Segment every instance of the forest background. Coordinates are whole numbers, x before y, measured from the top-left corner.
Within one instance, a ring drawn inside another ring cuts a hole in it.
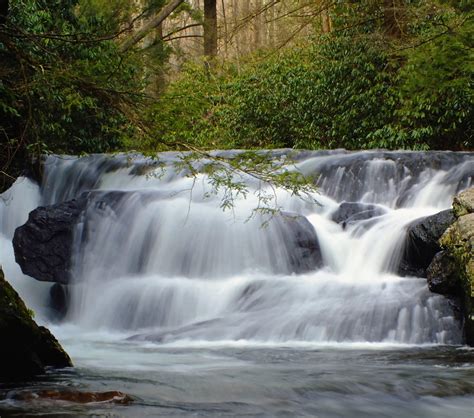
[[[0,190],[5,189],[35,156],[51,153],[77,154],[134,150],[150,154],[165,150],[256,149],[288,148],[299,149],[369,149],[474,150],[474,3],[470,0],[58,0],[0,0]]]

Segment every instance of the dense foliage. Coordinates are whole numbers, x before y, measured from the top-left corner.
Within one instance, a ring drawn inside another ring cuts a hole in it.
[[[405,54],[406,63],[401,70],[397,86],[401,104],[397,110],[395,130],[402,144],[406,143],[410,146],[421,144],[433,149],[472,149],[474,145],[474,23],[473,6],[467,7],[468,2],[458,2],[462,8],[471,13],[456,13],[452,10],[433,18],[433,24],[424,29],[420,38],[428,41],[409,49]]]
[[[7,24],[0,27],[0,118],[1,122],[0,139],[1,155],[0,166],[3,171],[16,175],[16,164],[20,164],[30,155],[50,152],[61,153],[103,152],[121,149],[124,139],[132,133],[130,119],[126,115],[128,108],[137,104],[140,98],[141,80],[136,76],[140,73],[137,62],[132,63],[117,53],[117,46],[113,39],[107,39],[109,26],[99,16],[91,17],[80,15],[78,1],[38,0],[11,1]]]
[[[136,14],[135,3],[127,0],[22,0],[11,0],[8,18],[0,26],[0,167],[3,187],[7,177],[16,175],[31,155],[43,153],[85,153],[133,149],[148,151],[167,149],[260,148],[288,147],[309,149],[343,147],[349,149],[372,148],[448,149],[461,150],[474,149],[474,126],[474,6],[467,0],[397,0],[397,15],[391,16],[380,1],[340,2],[331,10],[334,28],[331,33],[321,34],[316,20],[314,36],[292,49],[258,51],[244,62],[216,61],[210,68],[194,57],[163,91],[149,84],[163,82],[162,71],[171,51],[159,37],[148,38],[139,48],[122,53],[119,46]],[[147,0],[138,16],[145,19],[166,4],[166,0]],[[181,9],[194,14],[187,3],[183,3]]]
[[[377,11],[377,2],[368,1],[364,10],[358,3],[358,15],[341,8],[337,21],[341,28],[328,36],[316,37],[299,48],[262,58],[258,57],[238,72],[229,63],[210,75],[201,67],[191,66],[172,84],[155,109],[153,115],[159,134],[169,140],[191,142],[200,146],[221,147],[261,147],[324,148],[343,147],[349,149],[371,148],[448,149],[460,150],[474,148],[474,59],[473,55],[474,39],[473,7],[464,2],[439,3],[437,8],[422,8],[417,1],[406,11],[414,15],[407,19],[404,38],[393,40],[386,37],[374,19],[362,20],[363,24],[353,21],[369,16]]]

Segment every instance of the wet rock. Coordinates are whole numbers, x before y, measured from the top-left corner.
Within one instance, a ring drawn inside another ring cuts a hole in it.
[[[283,212],[276,217],[276,221],[281,223],[286,237],[285,243],[289,257],[289,263],[293,273],[302,273],[318,269],[323,266],[323,260],[319,241],[315,230],[313,226],[306,217],[300,215]]]
[[[96,392],[87,392],[67,390],[40,390],[38,391],[24,391],[10,395],[11,399],[26,401],[58,401],[81,404],[98,403],[109,403],[127,405],[133,402],[133,398],[122,392],[118,391]]]
[[[39,207],[31,212],[26,223],[15,230],[13,241],[16,261],[24,273],[40,281],[46,281],[67,284],[73,282],[72,269],[73,242],[77,224],[82,220],[83,214],[87,211],[89,218],[113,215],[122,202],[133,195],[133,192],[110,191],[104,192],[94,191],[83,193],[79,198],[45,207]],[[86,238],[90,232],[86,224],[82,236]],[[157,197],[144,194],[141,200],[145,200]]]
[[[336,211],[332,214],[331,219],[335,222],[342,225],[344,229],[348,225],[354,223],[358,221],[365,220],[378,216],[383,215],[387,211],[379,206],[371,204],[367,204],[354,202],[342,202]]]
[[[87,205],[87,198],[81,196],[80,198],[47,207],[39,207],[31,212],[27,222],[22,226],[16,229],[13,240],[16,261],[20,266],[24,274],[29,275],[40,281],[56,282],[65,284],[69,282],[71,268],[73,237],[75,227]]]
[[[67,313],[70,299],[68,287],[59,283],[56,283],[51,286],[49,294],[50,296],[50,301],[49,305],[54,312],[55,319],[60,320],[64,318]]]
[[[474,210],[474,187],[469,190],[456,197],[454,206],[459,205],[455,212],[458,216],[456,220],[443,234],[439,242],[448,255],[455,260],[456,276],[461,295],[465,335],[467,344],[474,345]]]
[[[453,203],[453,210],[456,217],[458,218],[464,215],[474,212],[474,187],[466,190],[460,193],[454,198]]]
[[[22,226],[16,229],[13,240],[16,260],[24,273],[38,280],[54,282],[67,285],[74,283],[72,259],[74,246],[93,237],[102,218],[107,218],[119,216],[124,207],[128,207],[127,202],[132,201],[133,207],[139,207],[168,197],[167,192],[155,191],[92,191],[83,194],[77,199],[45,207],[40,207],[31,212],[27,222]],[[286,213],[277,213],[271,220],[272,226],[279,230],[288,255],[289,273],[302,273],[322,267],[322,257],[316,232],[310,222],[303,216]],[[67,308],[67,300],[57,287],[52,290],[51,299],[53,309],[62,314]],[[80,235],[75,236],[77,223],[81,222]]]
[[[99,184],[101,176],[105,173],[112,172],[130,166],[130,157],[124,154],[116,155],[96,154],[78,158],[69,156],[61,156],[49,155],[40,162],[42,174],[40,183],[42,186],[42,194],[43,202],[47,205],[68,201],[78,196],[87,191],[96,189]],[[53,183],[47,178],[59,176],[61,176],[61,182],[55,181],[56,187],[52,188],[49,184]],[[63,165],[64,160],[69,160],[70,164]],[[49,166],[46,171],[43,166]]]
[[[459,295],[461,292],[457,275],[458,268],[456,264],[456,260],[448,253],[445,251],[441,251],[436,254],[427,270],[427,276],[429,289],[433,292],[445,295]]]
[[[446,210],[433,215],[415,221],[408,226],[403,251],[398,270],[398,274],[402,276],[407,276],[426,277],[426,270],[437,253],[441,251],[441,247],[438,241],[444,232],[455,220],[452,210]]]
[[[386,196],[390,192],[390,185],[395,184],[397,189],[393,194],[395,207],[404,206],[407,201],[412,201],[418,191],[413,186],[419,183],[421,174],[428,168],[446,171],[446,184],[459,184],[459,191],[467,187],[473,182],[473,153],[424,152],[392,152],[387,151],[355,152],[333,151],[330,158],[318,158],[311,167],[312,171],[306,170],[305,174],[318,173],[316,184],[326,195],[336,200],[360,201],[369,190],[375,196]],[[312,155],[320,155],[318,151]]]
[[[21,298],[4,278],[2,271],[0,269],[0,380],[5,381],[29,378],[35,375],[43,373],[47,367],[62,368],[72,366],[72,362],[53,335],[44,327],[38,326],[32,318],[32,311],[28,310]]]

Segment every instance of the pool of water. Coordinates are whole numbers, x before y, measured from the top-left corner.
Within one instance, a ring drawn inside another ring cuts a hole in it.
[[[300,343],[276,346],[271,344],[250,344],[246,341],[211,343],[194,341],[162,345],[125,342],[113,336],[89,336],[74,337],[72,330],[70,336],[63,336],[63,344],[73,358],[76,368],[52,372],[33,381],[0,386],[0,416],[124,416],[128,417],[155,416],[300,416],[333,417],[431,417],[472,418],[474,401],[474,350],[464,347],[440,346],[412,346],[373,344],[329,344],[319,345]],[[13,400],[19,392],[37,391],[43,389],[101,391],[120,390],[134,398],[130,405],[100,404],[77,405],[72,403],[33,400],[25,401]]]

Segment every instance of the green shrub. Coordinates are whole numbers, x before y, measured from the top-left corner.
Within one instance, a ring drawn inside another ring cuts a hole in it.
[[[98,18],[89,20],[81,16],[77,1],[38,0],[10,1],[10,12],[6,25],[0,27],[0,118],[2,125],[0,132],[0,146],[7,151],[0,157],[0,168],[8,173],[12,164],[26,162],[30,155],[49,152],[77,154],[85,152],[104,152],[120,149],[131,128],[123,110],[136,103],[141,86],[137,82],[138,62],[133,62],[117,53],[117,47],[113,40],[97,40],[105,34]]]
[[[231,67],[224,75],[210,76],[202,67],[190,66],[177,81],[173,83],[154,109],[153,117],[160,137],[171,140],[178,139],[199,145],[224,148],[238,147],[245,148],[263,147],[268,148],[282,147],[299,148],[342,147],[353,149],[367,146],[369,134],[388,123],[394,110],[394,101],[390,94],[390,85],[394,73],[387,55],[376,41],[363,38],[356,40],[341,35],[297,50],[287,51],[257,64],[248,64],[239,74]]]
[[[313,39],[297,49],[284,51],[242,66],[238,73],[231,64],[210,73],[201,65],[189,66],[163,96],[155,107],[152,118],[157,126],[157,135],[170,141],[180,141],[207,148],[269,148],[282,147],[316,149],[342,147],[348,149],[381,148],[394,149],[472,149],[474,134],[474,63],[474,27],[472,9],[466,2],[451,0],[435,7],[431,3],[414,1],[406,11],[407,17],[405,39],[388,40],[373,19],[366,25],[336,31],[330,35]],[[339,16],[340,24],[357,21],[343,14]],[[381,8],[373,1],[368,7]]]
[[[463,15],[453,19],[448,23],[453,29],[443,29],[443,34],[438,36],[439,32],[433,31],[424,36],[434,37],[431,41],[417,47],[408,54],[407,61],[401,73],[400,87],[401,105],[398,115],[401,127],[409,133],[410,144],[422,143],[433,149],[472,149],[474,144],[474,20],[472,15],[464,21]]]

